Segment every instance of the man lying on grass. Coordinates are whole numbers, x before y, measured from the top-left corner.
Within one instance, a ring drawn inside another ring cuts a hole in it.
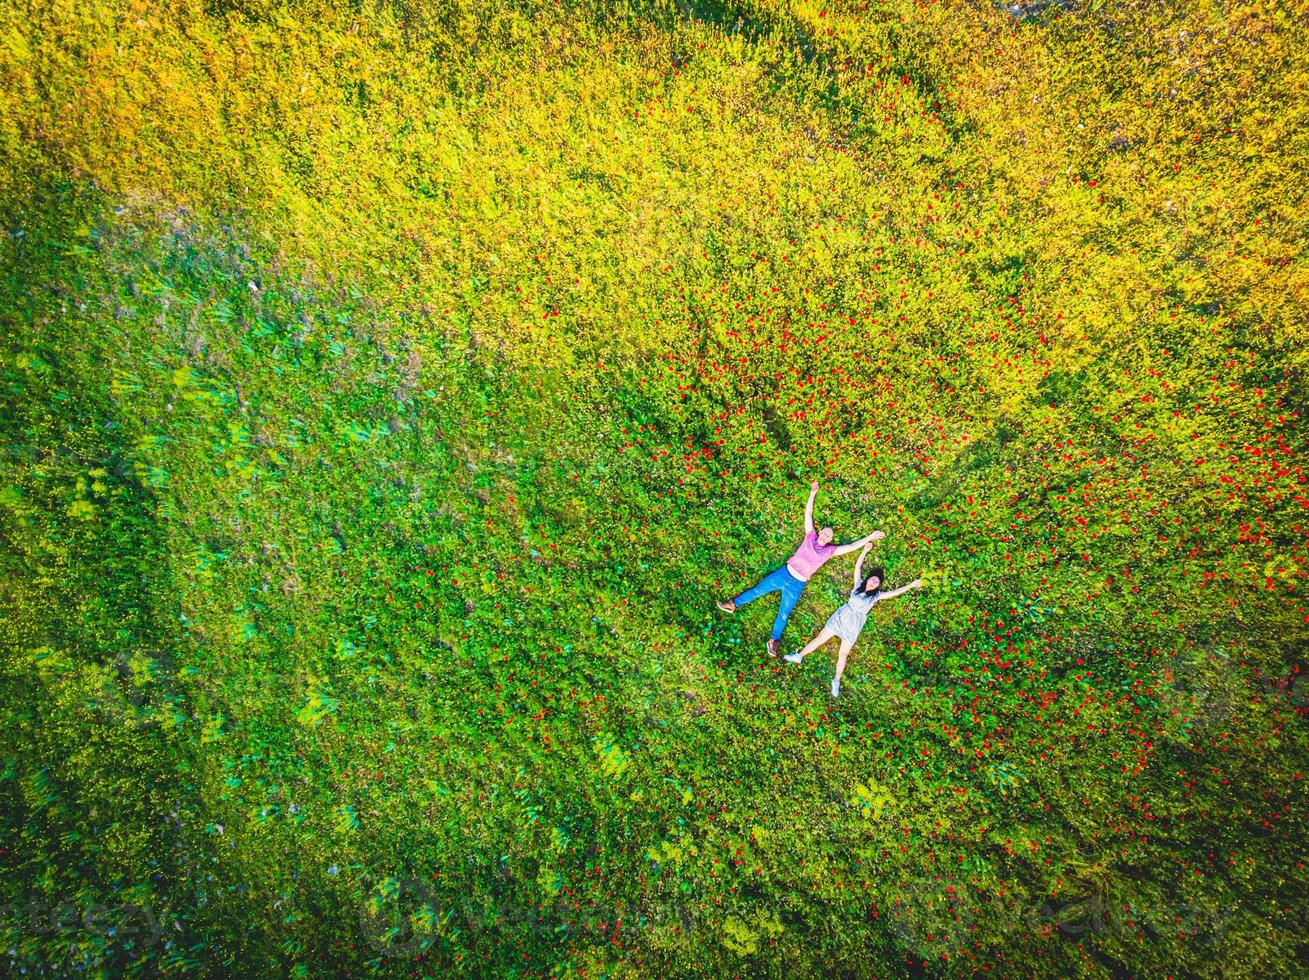
[[[921,579],[917,579],[905,586],[885,593],[880,592],[884,574],[881,566],[873,568],[868,577],[861,582],[863,562],[872,545],[865,545],[855,566],[852,590],[846,603],[831,615],[819,633],[799,652],[787,655],[784,659],[800,665],[806,655],[816,650],[835,636],[841,640],[834,678],[831,683],[831,696],[839,696],[841,679],[846,665],[848,655],[856,642],[866,622],[868,614],[877,601],[895,597],[922,585]]]
[[[843,545],[831,544],[835,532],[829,525],[816,532],[813,521],[813,507],[820,484],[813,480],[804,515],[805,537],[800,546],[785,564],[733,599],[716,603],[719,609],[731,613],[765,594],[776,591],[781,592],[780,605],[767,646],[769,655],[777,657],[781,637],[790,615],[810,578],[830,559],[866,547],[873,541],[885,537],[884,532],[878,530],[856,541]]]

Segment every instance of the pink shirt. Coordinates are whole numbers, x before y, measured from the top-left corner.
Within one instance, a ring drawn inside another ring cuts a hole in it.
[[[817,537],[817,532],[808,532],[802,543],[786,564],[789,571],[801,581],[806,581],[824,564],[830,559],[837,546],[833,544],[819,544]]]

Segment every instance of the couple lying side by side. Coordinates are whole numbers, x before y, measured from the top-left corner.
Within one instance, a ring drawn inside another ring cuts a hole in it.
[[[815,532],[813,521],[813,508],[819,485],[813,480],[804,516],[805,537],[801,545],[785,564],[733,599],[716,603],[719,609],[730,614],[763,595],[776,591],[781,593],[780,606],[767,647],[769,655],[777,657],[780,647],[780,639],[791,614],[810,578],[830,559],[862,548],[854,570],[853,587],[846,603],[833,613],[819,632],[803,649],[783,658],[798,665],[808,655],[835,637],[841,641],[831,692],[833,697],[839,696],[840,682],[848,657],[866,622],[868,614],[877,601],[895,597],[923,584],[919,579],[895,590],[882,592],[884,576],[881,566],[873,568],[867,577],[863,578],[863,563],[874,541],[884,538],[884,531],[874,531],[865,537],[845,545],[832,545],[833,531],[829,526]]]

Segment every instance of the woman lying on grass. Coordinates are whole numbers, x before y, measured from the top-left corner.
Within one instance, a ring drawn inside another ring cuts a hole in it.
[[[861,582],[863,561],[872,545],[864,545],[855,567],[852,591],[846,603],[832,614],[820,632],[799,652],[787,655],[784,659],[800,665],[806,655],[815,651],[834,637],[839,637],[841,641],[834,677],[831,683],[831,696],[838,697],[840,690],[840,681],[846,665],[848,655],[860,635],[870,611],[877,601],[895,597],[922,585],[920,578],[900,588],[882,594],[883,568],[874,567],[868,577]]]
[[[834,533],[832,527],[825,527],[816,532],[813,523],[813,507],[820,484],[813,480],[804,516],[805,539],[785,565],[775,570],[754,586],[732,599],[715,603],[721,611],[732,613],[762,595],[775,591],[781,591],[780,605],[767,646],[769,655],[778,656],[779,642],[786,624],[808,581],[817,570],[830,559],[853,551],[863,546],[866,552],[871,541],[884,537],[884,531],[875,531],[854,542],[844,545],[831,544]]]

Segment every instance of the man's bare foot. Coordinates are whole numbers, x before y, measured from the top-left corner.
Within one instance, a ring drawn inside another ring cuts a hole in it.
[[[716,602],[717,607],[721,610],[727,613],[734,613],[736,609],[735,603],[730,600],[724,601],[720,601]]]
[[[770,638],[767,643],[767,648],[769,655],[775,658],[779,655],[779,642],[775,639]]]

